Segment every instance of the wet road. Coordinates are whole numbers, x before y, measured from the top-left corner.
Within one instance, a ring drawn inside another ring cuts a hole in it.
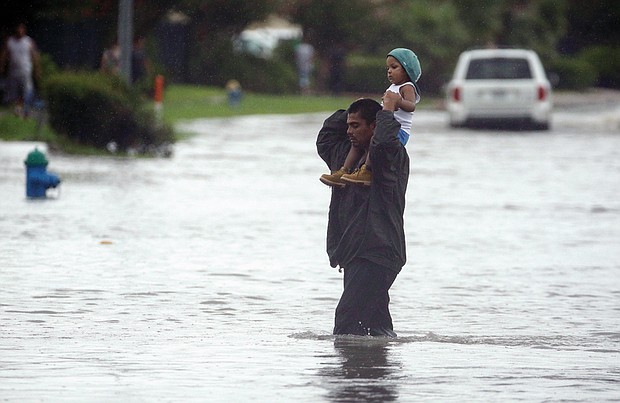
[[[333,313],[341,288],[341,275],[329,266],[324,250],[329,190],[317,180],[325,168],[314,147],[316,133],[327,114],[238,118],[189,122],[183,127],[198,134],[176,146],[173,158],[162,160],[82,157],[49,154],[49,170],[60,175],[64,182],[52,201],[25,200],[23,160],[34,144],[0,142],[0,401],[443,401],[617,401],[620,389],[620,145],[619,109],[605,108],[556,111],[551,132],[507,132],[448,130],[444,113],[426,110],[415,113],[417,133],[407,146],[411,159],[411,179],[407,197],[406,224],[409,260],[392,289],[392,306],[397,340],[331,337]]]

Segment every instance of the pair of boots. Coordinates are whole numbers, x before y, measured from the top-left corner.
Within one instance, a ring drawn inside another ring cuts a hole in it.
[[[324,174],[320,177],[320,181],[328,186],[339,187],[345,187],[348,183],[359,184],[366,186],[370,186],[372,179],[372,175],[371,171],[367,169],[365,164],[359,168],[350,173],[348,171],[345,167],[340,168],[340,169],[329,174]]]

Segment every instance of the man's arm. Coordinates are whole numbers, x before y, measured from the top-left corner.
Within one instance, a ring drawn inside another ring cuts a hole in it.
[[[397,103],[401,95],[391,92],[386,92],[383,98],[383,110],[377,111],[376,128],[371,142],[370,153],[370,157],[372,162],[373,182],[378,184],[382,187],[389,187],[397,183],[399,179],[401,171],[408,161],[408,157],[405,149],[398,138],[398,133],[400,129],[400,124],[394,117],[394,111],[398,108]]]
[[[344,163],[347,154],[351,146],[350,141],[347,135],[347,112],[344,110],[339,110],[325,120],[323,126],[319,132],[316,143],[318,155],[327,163],[330,170],[334,171],[339,169]]]

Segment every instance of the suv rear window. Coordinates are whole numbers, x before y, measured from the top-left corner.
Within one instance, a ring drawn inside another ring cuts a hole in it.
[[[466,79],[484,80],[497,79],[530,79],[532,76],[528,60],[521,58],[489,58],[485,59],[472,59],[467,70]]]

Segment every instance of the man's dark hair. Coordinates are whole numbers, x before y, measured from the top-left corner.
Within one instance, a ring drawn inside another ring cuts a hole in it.
[[[359,113],[362,118],[369,124],[375,122],[377,112],[382,109],[381,105],[376,101],[372,99],[366,98],[362,98],[352,103],[348,108],[347,113]]]

